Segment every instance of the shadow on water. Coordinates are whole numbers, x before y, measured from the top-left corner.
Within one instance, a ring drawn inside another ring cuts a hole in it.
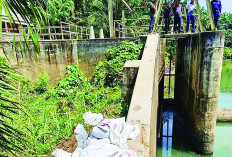
[[[157,157],[222,157],[232,157],[232,139],[231,135],[232,131],[232,123],[225,123],[223,122],[217,123],[215,140],[214,149],[214,153],[210,155],[204,155],[198,154],[192,151],[191,146],[192,145],[191,140],[189,137],[192,137],[187,132],[182,118],[173,110],[164,110],[162,115],[163,117],[161,136],[160,139],[158,143],[157,152]]]
[[[232,157],[232,122],[217,122],[215,138],[214,145],[214,153],[210,155],[204,155],[198,154],[192,151],[191,147],[192,145],[190,137],[192,136],[187,133],[185,122],[182,117],[177,113],[173,107],[168,106],[164,106],[164,109],[162,113],[162,127],[158,141],[157,153],[157,157]],[[221,86],[219,100],[219,107],[217,107],[221,109],[225,108],[228,109],[232,109],[232,69],[232,60],[228,61],[224,61],[222,71]]]

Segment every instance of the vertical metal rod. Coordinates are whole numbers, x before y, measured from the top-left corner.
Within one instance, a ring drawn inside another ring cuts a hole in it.
[[[168,93],[169,96],[168,97],[170,98],[170,93],[171,85],[170,87],[171,83],[171,59],[172,57],[170,52],[170,58],[169,59],[170,63],[169,68],[169,95]]]
[[[70,40],[72,38],[71,31],[71,25],[69,23],[69,28],[70,36]]]
[[[77,26],[76,27],[76,39],[78,39],[78,35]]]
[[[167,137],[170,135],[168,134],[169,132],[169,119],[167,122]]]
[[[64,39],[63,33],[62,22],[60,22],[61,27],[61,31],[62,39]]]
[[[81,40],[82,38],[82,26],[81,28]]]
[[[86,39],[88,39],[88,31],[86,27]]]

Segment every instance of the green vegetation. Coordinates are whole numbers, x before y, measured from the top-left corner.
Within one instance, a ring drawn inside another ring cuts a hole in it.
[[[0,117],[0,120],[4,120],[14,129],[20,130],[22,133],[24,142],[17,141],[18,136],[9,136],[8,140],[24,150],[16,153],[23,156],[49,155],[56,145],[61,142],[70,139],[72,133],[75,126],[79,123],[83,124],[83,120],[82,117],[85,112],[90,111],[98,113],[102,113],[105,117],[112,118],[116,118],[124,115],[127,105],[122,102],[121,93],[122,72],[125,61],[131,59],[136,59],[140,58],[142,45],[138,45],[131,42],[122,42],[122,44],[112,49],[110,49],[106,55],[106,62],[100,62],[96,68],[93,79],[88,80],[83,72],[81,72],[80,68],[74,65],[71,65],[66,68],[66,75],[59,81],[55,87],[50,86],[48,83],[49,78],[46,74],[42,73],[39,79],[37,79],[35,84],[24,79],[19,79],[20,84],[17,96],[21,110],[15,110],[13,114],[9,111],[4,112],[12,119],[4,119],[4,117]],[[0,152],[9,152],[8,149],[0,147]],[[6,61],[1,59],[0,63],[8,64]]]
[[[232,59],[232,48],[230,47],[225,47],[224,50],[224,54],[223,55],[225,59]]]
[[[217,29],[221,30],[225,30],[226,37],[225,40],[225,45],[224,58],[227,59],[231,59],[232,53],[231,46],[232,48],[232,13],[223,13],[220,18],[219,20],[218,27]],[[202,20],[205,27],[206,29],[207,27],[209,31],[210,29],[210,23],[208,22],[209,20],[207,13],[207,9],[206,11],[203,7],[201,10],[202,16]]]
[[[232,93],[232,85],[231,81],[232,71],[232,60],[227,60],[223,62],[222,76],[221,80],[221,84],[220,88],[221,92],[228,93]]]
[[[105,36],[109,36],[109,25],[108,19],[109,21],[108,12],[108,1],[102,0],[48,0],[43,2],[44,3],[43,8],[40,4],[39,7],[40,13],[46,17],[47,25],[55,26],[60,25],[60,21],[87,27],[94,26],[95,34],[98,35],[101,28],[104,30]],[[136,12],[130,12],[126,10],[125,15],[126,13],[126,18],[131,19],[145,18],[149,18],[149,11],[145,8],[136,8]],[[122,9],[125,9],[125,7],[121,0],[113,0],[113,18],[118,20],[122,18]],[[149,20],[136,20],[132,21],[129,21],[126,23],[133,26],[138,25],[147,25],[149,22]],[[131,7],[136,6],[142,6],[144,1],[138,0],[131,0],[127,2]],[[137,30],[132,30],[135,31]]]
[[[108,86],[112,87],[117,86],[121,86],[122,82],[122,72],[125,61],[130,60],[136,60],[140,58],[141,56],[141,52],[143,45],[138,45],[132,42],[129,42],[123,41],[122,44],[112,49],[109,49],[107,54],[106,55],[106,60],[104,63],[100,62],[97,66],[96,70],[93,75],[92,83],[95,85],[100,86]]]

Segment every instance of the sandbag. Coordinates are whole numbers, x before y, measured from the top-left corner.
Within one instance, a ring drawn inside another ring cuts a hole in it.
[[[91,135],[95,136],[97,138],[109,138],[110,131],[112,130],[112,127],[114,127],[123,123],[125,123],[125,118],[123,117],[124,118],[112,119],[105,119],[92,129],[92,131]]]
[[[109,143],[107,144],[111,143],[110,139],[109,138],[105,138],[101,139],[97,138],[92,135],[89,135],[91,136],[87,139],[86,144],[87,146],[91,144],[104,143]]]
[[[80,157],[109,157],[120,156],[122,153],[121,149],[118,147],[112,144],[103,143],[100,143],[96,144],[91,144],[87,146],[87,147],[83,149],[79,156]]]
[[[82,150],[81,148],[77,148],[72,154],[71,156],[74,157],[79,157],[80,153]]]
[[[52,152],[52,156],[57,157],[72,157],[72,153],[69,153],[60,149],[56,149]]]
[[[122,157],[141,157],[138,153],[132,150],[123,150],[123,153],[119,156]]]
[[[95,126],[103,120],[103,115],[99,113],[99,114],[94,113],[90,112],[87,112],[83,115],[84,123],[92,126]]]
[[[89,137],[86,131],[82,125],[79,123],[74,131],[78,144],[78,148],[72,153],[69,153],[59,149],[54,150],[51,154],[55,157],[140,157],[140,155],[132,150],[128,150],[127,141],[129,139],[134,139],[139,136],[140,132],[139,125],[132,125],[125,122],[125,117],[116,119],[103,119],[102,114],[97,114],[88,112],[83,115],[85,124],[89,125],[94,126],[91,133]]]
[[[120,123],[118,124],[114,124],[114,126],[110,132],[110,139],[112,144],[116,145],[121,148],[123,149],[127,149],[128,148],[127,144],[127,140],[131,131],[131,125],[129,125],[126,123]]]
[[[75,130],[74,129],[74,133],[76,137],[78,145],[78,148],[83,148],[87,145],[85,143],[88,137],[88,135],[84,127],[82,126],[84,125],[78,124]]]
[[[52,156],[57,157],[79,157],[79,155],[82,150],[83,149],[78,148],[72,153],[71,153],[64,151],[60,149],[56,149],[52,152]]]

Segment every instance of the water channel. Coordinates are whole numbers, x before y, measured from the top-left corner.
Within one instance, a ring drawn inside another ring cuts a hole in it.
[[[164,117],[163,122],[161,138],[157,148],[157,157],[232,157],[232,122],[217,122],[216,132],[214,146],[214,153],[211,155],[201,155],[191,151],[190,150],[191,143],[189,142],[188,137],[192,135],[186,135],[186,130],[183,125],[183,120],[177,115],[175,111],[171,110],[165,110],[162,116]],[[219,104],[218,109],[232,109],[232,61],[228,60],[223,62],[222,74],[220,91]]]

